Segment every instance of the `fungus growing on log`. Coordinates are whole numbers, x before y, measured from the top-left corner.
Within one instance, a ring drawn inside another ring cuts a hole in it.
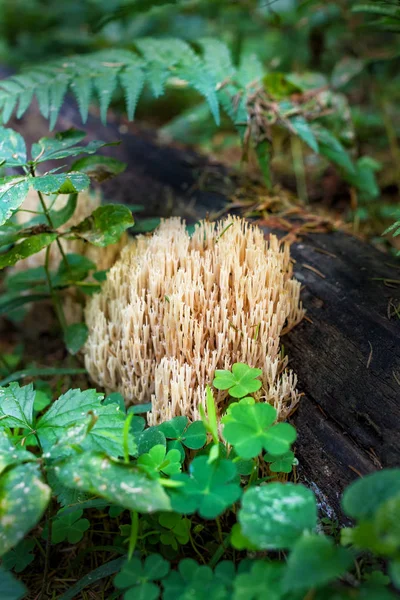
[[[239,218],[230,217],[217,223],[199,222],[192,236],[186,231],[185,223],[176,218],[163,221],[152,236],[139,236],[123,250],[120,257],[110,270],[101,292],[90,299],[86,308],[86,320],[89,330],[89,337],[84,350],[86,367],[93,380],[108,391],[120,391],[128,405],[153,401],[149,421],[153,425],[178,415],[185,415],[194,420],[199,418],[199,404],[204,402],[205,388],[212,380],[216,369],[226,369],[238,361],[262,369],[262,385],[258,398],[275,405],[280,419],[285,419],[298,402],[296,375],[286,368],[287,358],[281,357],[280,336],[301,320],[303,312],[299,299],[300,285],[293,277],[288,244],[281,244],[272,234],[268,242],[260,229]],[[227,392],[219,392],[216,396],[218,412],[222,413],[226,404]]]

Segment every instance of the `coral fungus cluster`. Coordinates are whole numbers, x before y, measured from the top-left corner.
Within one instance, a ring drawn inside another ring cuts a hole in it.
[[[152,400],[151,425],[178,415],[186,415],[193,420],[199,418],[198,405],[204,401],[205,386],[212,381],[216,369],[226,369],[238,361],[263,370],[260,399],[273,404],[283,420],[297,404],[296,375],[288,370],[280,352],[280,335],[296,324],[304,315],[299,299],[300,285],[293,277],[288,245],[281,245],[275,235],[266,240],[261,229],[233,216],[216,223],[204,221],[197,225],[193,235],[189,235],[183,222],[177,218],[164,221],[152,236],[140,236],[123,250],[120,258],[111,269],[101,292],[90,299],[85,313],[90,335],[85,348],[85,364],[93,380],[108,390],[121,392],[128,405]],[[217,398],[219,413],[224,409],[226,393],[220,392]]]

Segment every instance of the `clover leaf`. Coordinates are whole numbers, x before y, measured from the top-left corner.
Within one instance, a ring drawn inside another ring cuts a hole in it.
[[[70,544],[75,544],[81,541],[85,532],[90,528],[90,522],[86,519],[82,519],[83,510],[75,510],[77,511],[70,512],[64,515],[61,510],[53,521],[52,534],[52,542],[56,544],[67,540]]]
[[[125,591],[124,596],[124,600],[156,600],[160,595],[161,589],[153,582],[163,579],[169,573],[170,567],[169,563],[158,554],[154,554],[147,557],[143,563],[139,559],[135,557],[125,563],[120,572],[114,579],[114,583],[117,588]]]
[[[291,473],[293,466],[298,464],[298,462],[294,455],[293,451],[290,451],[278,456],[268,453],[264,455],[264,460],[270,463],[269,467],[271,472]]]
[[[155,478],[159,477],[159,473],[163,473],[167,475],[172,475],[181,472],[181,455],[178,449],[169,450],[167,453],[165,446],[159,444],[152,447],[149,452],[141,455],[138,459],[137,463],[150,477]]]
[[[266,403],[249,404],[240,402],[231,407],[230,412],[221,420],[224,425],[223,436],[228,443],[232,444],[238,456],[244,459],[254,458],[264,449],[271,454],[280,455],[290,450],[290,445],[296,438],[296,431],[291,425],[284,423],[274,424],[277,414],[275,408]]]
[[[210,567],[203,565],[200,566],[194,559],[186,558],[179,562],[178,571],[171,571],[168,577],[164,579],[162,584],[164,589],[163,600],[184,600],[190,598],[198,600],[219,600],[227,597],[227,593],[226,588],[221,578],[216,577]]]
[[[176,513],[162,513],[158,518],[159,523],[163,528],[160,538],[161,543],[171,546],[176,550],[178,549],[178,545],[183,545],[189,542],[190,536],[191,521],[186,518],[182,518],[182,516]]]
[[[177,416],[171,420],[163,423],[158,426],[158,428],[165,436],[169,440],[168,445],[168,449],[177,449],[181,454],[183,460],[185,457],[184,446],[190,449],[198,450],[206,444],[206,431],[202,421],[196,421],[190,424],[188,418],[184,416]]]
[[[232,367],[232,371],[226,370],[216,370],[213,382],[214,387],[219,390],[229,390],[230,397],[241,398],[258,390],[259,390],[262,384],[262,382],[256,378],[262,375],[262,369],[252,368],[243,363],[235,363]]]
[[[21,572],[36,558],[32,552],[36,545],[34,539],[24,539],[2,557],[2,565],[5,569],[9,570],[13,569],[17,573]]]
[[[268,600],[279,600],[283,599],[282,576],[284,568],[284,564],[274,563],[269,563],[262,561],[255,561],[252,565],[250,572],[239,574],[234,581],[234,600],[264,600],[268,597]]]
[[[188,514],[198,511],[201,516],[206,519],[213,519],[222,513],[230,506],[240,498],[241,489],[237,482],[238,477],[236,467],[231,461],[223,459],[210,462],[208,456],[199,456],[192,461],[189,470],[190,474],[182,473],[171,478],[181,483],[181,487],[171,488],[170,493],[172,509],[179,513]]]

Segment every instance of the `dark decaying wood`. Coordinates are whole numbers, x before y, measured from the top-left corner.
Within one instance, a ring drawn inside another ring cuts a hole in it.
[[[341,518],[339,498],[345,486],[356,477],[376,469],[400,464],[400,320],[389,305],[400,307],[400,264],[366,244],[342,232],[306,235],[301,241],[293,244],[292,253],[296,261],[295,274],[304,286],[302,297],[308,317],[282,340],[305,396],[292,419],[298,430],[296,453],[299,460],[299,476],[313,487],[329,514]],[[146,205],[146,216],[179,214],[192,221],[221,209],[234,189],[236,180],[225,168],[189,150],[157,143],[156,134],[131,125],[119,124],[115,118],[105,128],[94,115],[84,128],[91,139],[122,140],[122,144],[104,152],[128,162],[127,172],[102,187],[111,201]],[[47,125],[34,109],[23,120],[12,124],[32,140],[47,132]],[[73,126],[82,128],[75,105],[67,103],[56,128],[63,129]]]

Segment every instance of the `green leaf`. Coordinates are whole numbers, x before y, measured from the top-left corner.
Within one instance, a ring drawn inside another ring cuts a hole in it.
[[[192,461],[189,470],[189,474],[183,473],[173,476],[172,479],[181,483],[181,487],[170,489],[172,509],[183,514],[189,514],[198,511],[201,517],[208,519],[214,519],[240,498],[241,494],[241,489],[237,482],[237,472],[233,462],[224,459],[215,461],[210,464],[207,456],[199,456]]]
[[[189,558],[185,558],[179,562],[179,571],[171,571],[169,575],[162,581],[164,592],[162,596],[163,600],[180,600],[192,598],[198,600],[224,600],[229,597],[222,578],[214,576],[210,567],[203,565],[199,566],[197,562]]]
[[[296,116],[289,119],[289,122],[291,126],[300,139],[302,139],[314,152],[318,153],[319,149],[318,143],[312,130],[310,126],[304,118],[299,116]]]
[[[125,558],[121,557],[105,563],[88,573],[81,579],[71,587],[65,593],[60,596],[58,600],[75,600],[79,593],[85,588],[93,585],[93,584],[118,572],[125,560]]]
[[[77,205],[78,195],[75,193],[71,193],[69,197],[67,202],[63,208],[57,211],[49,211],[51,221],[53,225],[56,229],[60,227],[70,220],[74,213]]]
[[[331,78],[331,83],[334,88],[339,89],[344,86],[356,76],[361,73],[364,68],[366,63],[361,59],[349,56],[344,56],[335,66],[332,73]]]
[[[76,226],[71,229],[72,232],[96,246],[104,247],[117,242],[125,230],[132,226],[134,222],[131,212],[127,206],[114,204],[102,206],[98,208],[88,217]]]
[[[124,564],[120,573],[114,578],[114,584],[118,589],[125,590],[124,599],[129,600],[133,599],[138,600],[155,600],[159,597],[160,589],[153,582],[163,579],[169,573],[170,565],[164,558],[157,554],[153,554],[146,557],[143,563],[137,558],[133,558]]]
[[[85,146],[77,145],[86,137],[86,133],[74,129],[70,129],[63,132],[57,133],[54,137],[48,138],[42,138],[36,143],[32,145],[32,153],[33,161],[38,164],[50,160],[59,160],[68,157],[73,157],[83,153],[88,154],[92,154],[96,152],[101,148],[107,146],[114,145],[114,143],[105,142],[97,140],[93,140]]]
[[[270,165],[271,157],[271,144],[268,140],[264,140],[256,144],[255,149],[257,158],[267,189],[270,190],[272,189],[272,182]]]
[[[251,488],[244,493],[241,508],[239,512],[239,521],[244,535],[260,549],[272,549],[277,550],[291,548],[304,532],[314,529],[316,525],[317,513],[316,501],[313,492],[304,486],[290,483],[283,484],[278,482],[258,487]]]
[[[235,523],[232,528],[231,533],[230,540],[231,544],[235,549],[240,550],[257,550],[257,546],[251,543],[249,539],[243,534],[241,527],[239,523]]]
[[[16,381],[23,379],[27,377],[43,377],[48,376],[48,377],[83,374],[86,373],[86,370],[82,368],[31,368],[18,371],[13,373],[0,381],[0,386],[5,386],[11,382]],[[1,394],[0,397],[1,400]]]
[[[41,518],[51,497],[51,490],[42,480],[38,465],[29,463],[12,468],[0,476],[0,556],[18,544],[28,532]]]
[[[268,597],[268,600],[283,600],[282,577],[285,565],[277,563],[269,563],[261,561],[254,561],[249,572],[238,574],[234,581],[234,591],[233,600],[264,600]]]
[[[56,544],[66,541],[71,544],[77,544],[83,539],[84,532],[88,530],[90,526],[90,521],[81,518],[83,514],[83,510],[79,509],[64,515],[62,510],[58,513],[56,517],[53,521],[52,532],[52,542]],[[44,532],[44,537],[46,536]]]
[[[181,471],[181,456],[179,450],[173,449],[167,452],[165,446],[161,445],[155,445],[150,449],[148,453],[142,454],[139,457],[137,461],[138,466],[151,477],[155,478],[159,477],[159,473],[163,473],[167,475],[173,475]]]
[[[26,462],[33,462],[37,460],[35,456],[30,452],[19,446],[15,447],[11,442],[4,430],[0,429],[0,468],[0,475],[8,467],[20,464]],[[0,428],[2,427],[2,422],[0,419]]]
[[[313,133],[318,143],[319,149],[319,153],[327,157],[331,161],[343,169],[346,173],[355,174],[355,168],[350,157],[341,143],[326,129],[318,124],[314,123],[311,127]]]
[[[35,398],[35,392],[33,388],[33,384],[21,387],[16,383],[12,383],[7,387],[0,388],[0,427],[19,428],[33,430],[33,406]]]
[[[30,187],[31,179],[25,176],[12,176],[0,178],[0,226],[10,218],[13,213],[22,203],[25,199],[28,193]]]
[[[12,129],[6,128],[0,126],[0,163],[8,167],[15,167],[25,165],[27,159],[25,143],[23,137]]]
[[[292,451],[289,451],[284,454],[276,456],[277,455],[268,454],[264,455],[264,460],[270,463],[270,468],[271,472],[276,472],[291,473],[294,464],[298,464]]]
[[[120,79],[121,85],[124,90],[127,110],[127,116],[130,121],[134,119],[134,115],[137,103],[143,88],[145,80],[145,76],[141,66],[141,60],[138,64],[127,68],[120,75]]]
[[[166,440],[164,434],[156,427],[149,427],[137,435],[138,452],[139,456],[149,452],[151,448],[157,445],[162,445],[166,448]],[[132,420],[132,429],[135,425],[135,420],[137,423],[137,419]]]
[[[271,72],[263,76],[263,84],[266,91],[272,97],[277,100],[287,99],[289,97],[293,94],[302,91],[299,87],[286,78],[284,73],[274,71],[276,72]]]
[[[11,573],[7,572],[0,565],[0,597],[4,600],[21,600],[27,595],[27,590],[25,586],[19,581],[14,578]]]
[[[77,100],[82,121],[84,123],[87,121],[89,109],[93,88],[91,79],[85,76],[81,76],[76,78],[71,85]]]
[[[66,262],[63,258],[60,262],[59,268],[55,276],[52,281],[54,287],[70,285],[74,282],[79,282],[83,280],[88,276],[90,272],[96,269],[96,264],[85,256],[78,254],[66,254]]]
[[[67,348],[70,354],[74,355],[79,352],[86,342],[88,335],[88,326],[84,323],[75,323],[70,325],[65,329],[64,334],[64,340]]]
[[[2,558],[2,566],[8,570],[12,569],[17,573],[21,572],[36,558],[32,552],[36,545],[34,539],[24,539],[16,547],[8,551]],[[1,590],[1,583],[0,588]]]
[[[235,398],[241,398],[260,389],[262,384],[257,378],[263,374],[261,369],[252,368],[243,363],[235,363],[232,367],[232,372],[225,370],[216,370],[213,384],[216,389],[223,390],[229,390],[230,395]]]
[[[169,421],[163,423],[158,426],[159,430],[162,431],[167,439],[171,439],[180,442],[190,449],[198,449],[204,446],[206,442],[206,431],[204,425],[201,421],[196,421],[190,424],[188,418],[184,416],[178,416]]]
[[[60,159],[69,156],[68,149],[82,141],[87,136],[85,132],[74,129],[70,129],[57,133],[52,137],[43,137],[38,142],[33,144],[31,150],[32,160],[37,163],[53,159]]]
[[[293,547],[288,559],[283,581],[286,592],[298,591],[303,590],[304,592],[314,588],[320,587],[342,576],[352,564],[353,558],[352,553],[341,547],[335,546],[332,539],[321,535],[308,535],[299,539]]]
[[[51,244],[57,237],[57,233],[42,233],[30,237],[17,244],[10,250],[0,255],[0,269],[15,265],[20,260],[37,253],[44,248]]]
[[[97,495],[111,502],[127,509],[147,513],[170,510],[170,501],[159,481],[150,479],[129,465],[115,462],[101,454],[90,453],[86,452],[72,457],[65,461],[59,468],[57,475],[70,487],[93,494]]]
[[[90,186],[90,179],[86,174],[72,171],[68,173],[44,175],[40,177],[35,177],[33,180],[33,186],[35,190],[44,194],[72,194],[84,191]]]
[[[53,450],[59,452],[69,439],[71,443],[78,444],[85,450],[94,451],[103,451],[112,456],[118,457],[124,455],[123,442],[123,432],[125,416],[116,404],[103,405],[101,401],[103,396],[94,390],[88,390],[70,389],[52,404],[50,408],[39,420],[36,427],[38,437],[45,452]],[[129,454],[135,454],[135,444],[130,436],[129,441]],[[54,445],[61,440],[64,442],[57,447]]]
[[[254,458],[264,449],[271,454],[280,455],[288,451],[296,438],[296,431],[291,425],[284,423],[273,424],[276,419],[276,410],[271,405],[264,403],[247,404],[242,401],[231,406],[227,415],[222,418],[224,439],[233,446],[237,455],[244,459]]]
[[[342,500],[343,511],[350,517],[354,519],[365,519],[372,518],[383,503],[392,498],[400,494],[400,468],[393,468],[391,469],[386,469],[369,474],[362,478],[356,480],[345,490]]]
[[[87,156],[75,161],[71,168],[72,170],[81,172],[87,174],[92,179],[101,183],[102,182],[111,178],[125,171],[127,164],[112,157],[102,156]]]
[[[99,98],[100,108],[100,114],[102,122],[105,124],[107,120],[107,111],[109,106],[115,89],[117,84],[117,79],[116,72],[109,69],[107,73],[105,70],[103,74],[94,79],[94,86],[97,92]]]

